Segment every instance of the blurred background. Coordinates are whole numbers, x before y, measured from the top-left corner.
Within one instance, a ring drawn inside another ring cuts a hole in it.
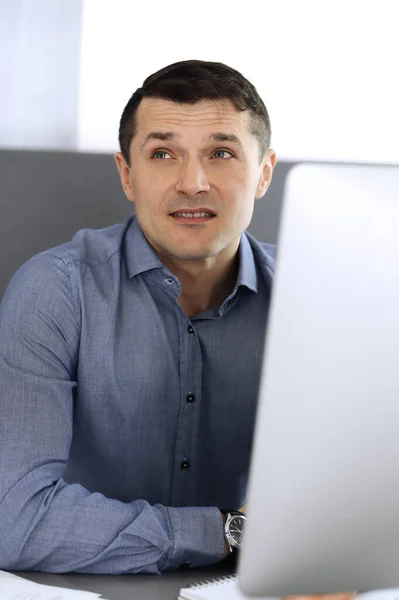
[[[268,0],[239,3],[204,0],[195,3],[179,0],[173,2],[120,0],[0,0],[0,297],[12,273],[33,254],[68,240],[82,227],[104,227],[123,220],[132,210],[121,189],[112,154],[118,150],[117,135],[120,115],[128,99],[148,75],[169,64],[192,58],[223,62],[237,69],[254,84],[269,110],[272,127],[272,144],[279,158],[271,188],[257,204],[249,231],[262,241],[276,242],[284,178],[293,164],[304,161],[399,164],[399,116],[397,4],[394,0],[332,2]]]

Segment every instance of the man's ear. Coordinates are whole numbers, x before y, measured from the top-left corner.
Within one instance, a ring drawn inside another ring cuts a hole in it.
[[[277,158],[276,157],[276,152],[270,148],[267,153],[263,161],[263,165],[256,192],[255,199],[263,197],[267,190],[269,188]]]
[[[115,159],[119,173],[122,187],[129,201],[134,202],[134,197],[133,192],[130,181],[130,168],[126,162],[125,158],[121,152],[117,152],[115,155]]]

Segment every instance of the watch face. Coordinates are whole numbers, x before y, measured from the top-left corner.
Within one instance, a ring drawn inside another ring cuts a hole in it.
[[[239,548],[241,546],[242,538],[242,534],[244,526],[245,519],[240,515],[234,515],[231,519],[229,525],[229,535],[231,543]]]

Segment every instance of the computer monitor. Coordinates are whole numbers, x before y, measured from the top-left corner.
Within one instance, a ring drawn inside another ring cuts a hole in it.
[[[247,523],[238,565],[238,584],[243,594],[279,597],[287,595],[312,594],[394,587],[399,586],[399,167],[302,164],[292,169],[287,178],[277,252],[277,259],[263,363],[248,492]]]

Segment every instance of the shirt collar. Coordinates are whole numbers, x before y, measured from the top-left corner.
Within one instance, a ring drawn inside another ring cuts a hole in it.
[[[166,267],[146,238],[138,222],[136,215],[133,215],[131,222],[126,233],[126,261],[128,278],[132,278],[141,273],[157,268],[166,269]],[[257,276],[255,262],[253,252],[251,246],[245,233],[242,233],[239,248],[239,269],[236,283],[234,293],[241,284],[256,292],[258,288],[257,283]]]
[[[239,256],[240,260],[237,281],[234,291],[238,286],[243,285],[255,292],[258,290],[256,269],[254,257],[252,249],[245,232],[241,234],[241,239],[239,247]]]
[[[133,215],[131,222],[126,233],[126,260],[128,277],[131,278],[141,273],[158,268],[165,268],[165,266],[160,259],[151,245],[147,240],[138,222],[136,215]]]

